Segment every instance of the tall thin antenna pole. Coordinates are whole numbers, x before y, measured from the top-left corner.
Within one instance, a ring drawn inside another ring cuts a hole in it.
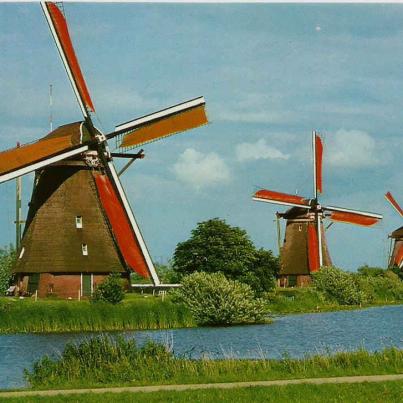
[[[22,179],[20,175],[19,177],[16,178],[16,222],[15,220],[16,228],[16,250],[18,251],[20,247],[21,241],[21,233],[22,223],[21,219],[22,215],[21,198],[22,183]],[[17,147],[20,147],[20,143],[18,141],[17,143]]]
[[[49,102],[50,114],[49,119],[50,127],[50,131],[53,131],[53,87],[51,83],[49,86]]]

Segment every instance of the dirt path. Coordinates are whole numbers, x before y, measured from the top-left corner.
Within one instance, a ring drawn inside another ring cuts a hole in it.
[[[125,387],[98,388],[88,389],[47,390],[39,391],[25,390],[27,391],[0,392],[0,398],[12,397],[41,396],[70,395],[93,393],[99,394],[106,393],[115,393],[128,392],[132,393],[145,392],[170,391],[178,391],[204,389],[216,389],[214,388],[224,389],[259,386],[279,386],[299,384],[324,384],[347,383],[377,382],[403,380],[403,374],[393,374],[389,375],[353,376],[340,377],[318,378],[295,379],[283,380],[259,381],[222,383],[194,384],[161,385],[147,386]]]

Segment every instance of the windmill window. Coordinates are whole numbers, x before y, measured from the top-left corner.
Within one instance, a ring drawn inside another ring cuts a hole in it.
[[[299,225],[298,228],[298,229],[301,233],[302,229],[302,225]]]
[[[82,216],[76,216],[75,223],[76,221],[76,228],[81,228],[83,227]]]
[[[85,257],[86,256],[88,255],[88,249],[87,244],[82,244],[82,253]]]
[[[25,247],[24,246],[21,250],[20,255],[19,253],[19,258],[20,260],[23,256],[25,251]]]

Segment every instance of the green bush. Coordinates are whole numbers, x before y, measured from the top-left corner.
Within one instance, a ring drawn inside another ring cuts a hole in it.
[[[4,294],[9,287],[11,281],[12,275],[12,268],[14,264],[15,260],[15,248],[11,245],[7,247],[0,248],[0,295],[4,295]]]
[[[116,273],[112,273],[100,284],[97,286],[92,299],[95,303],[100,301],[104,302],[108,302],[114,304],[120,303],[124,298],[124,290],[122,284],[122,280],[120,274]]]
[[[369,302],[369,289],[365,289],[357,278],[352,273],[348,273],[334,267],[324,267],[318,272],[313,274],[313,282],[317,289],[318,290],[324,292],[327,296],[336,300],[340,305],[357,305]]]
[[[210,274],[201,272],[197,272],[183,278],[182,282],[182,286],[176,293],[176,298],[187,306],[193,315],[197,323],[201,325],[225,325],[245,323],[253,323],[262,321],[267,311],[263,300],[259,298],[255,299],[253,290],[247,285],[234,280],[229,280],[221,273],[216,273]]]
[[[386,270],[382,276],[377,276],[373,277],[369,276],[356,276],[356,281],[358,282],[360,289],[364,291],[368,297],[369,302],[388,301],[399,301],[403,300],[403,284],[396,274],[389,270]]]
[[[378,267],[371,267],[367,265],[365,265],[360,267],[359,267],[357,271],[358,273],[359,274],[363,276],[376,277],[384,275],[386,270],[382,268]]]

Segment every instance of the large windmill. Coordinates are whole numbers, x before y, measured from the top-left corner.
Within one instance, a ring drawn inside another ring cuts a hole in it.
[[[154,285],[159,285],[159,280],[147,247],[114,166],[113,157],[142,158],[142,152],[129,154],[127,150],[207,123],[204,98],[200,97],[119,125],[110,134],[104,134],[93,125],[94,106],[81,71],[70,37],[62,9],[54,2],[40,2],[83,116],[83,121],[68,124],[58,128],[36,142],[5,151],[0,154],[0,183],[19,177],[35,170],[34,186],[27,219],[15,269],[18,287],[31,291],[38,290],[40,296],[52,293],[65,297],[90,294],[95,284],[112,272],[120,272],[126,279],[132,270],[144,277],[150,277]],[[121,140],[119,153],[111,153],[107,141],[114,138]]]
[[[313,198],[309,199],[297,195],[293,195],[267,190],[258,190],[252,200],[288,206],[292,207],[284,213],[278,213],[279,217],[286,219],[286,228],[284,241],[280,255],[281,259],[280,280],[280,285],[303,285],[310,281],[310,273],[318,271],[321,266],[330,266],[331,262],[326,242],[323,224],[323,219],[327,218],[334,222],[341,222],[365,226],[372,226],[383,218],[378,214],[348,209],[332,206],[324,206],[319,203],[318,194],[323,192],[322,181],[322,167],[323,145],[319,134],[312,132],[313,161]]]
[[[402,226],[391,233],[389,237],[394,240],[393,249],[389,259],[388,266],[389,268],[396,266],[403,269],[403,226]],[[392,206],[398,213],[403,218],[403,210],[394,198],[390,192],[385,193],[385,198],[389,201]]]

